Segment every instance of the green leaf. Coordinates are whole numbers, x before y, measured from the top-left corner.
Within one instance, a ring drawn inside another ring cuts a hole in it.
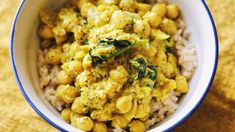
[[[132,45],[133,44],[126,40],[118,40],[110,38],[105,38],[107,39],[100,40],[97,46],[93,47],[90,51],[89,53],[92,58],[93,64],[93,66],[95,66],[99,64],[102,64],[103,61],[107,61],[107,60],[121,55],[128,51],[131,47]]]
[[[136,68],[138,72],[138,74],[137,78],[134,78],[138,80],[139,79],[143,78],[145,76],[146,72],[146,63],[144,58],[133,58],[135,59],[130,59],[129,61],[132,65],[132,66]]]
[[[157,67],[155,65],[151,64],[150,64],[147,66],[148,70],[147,68],[148,73],[147,74],[150,79],[155,80],[156,80],[157,74]]]
[[[147,39],[143,39],[139,41],[135,42],[137,43],[132,43],[126,40],[118,40],[111,38],[107,38],[99,41],[99,42],[96,46],[91,49],[89,53],[92,58],[93,64],[93,66],[95,66],[99,64],[102,64],[103,61],[107,61],[107,60],[112,58],[115,57],[119,56],[125,53],[133,46],[137,45],[148,46],[149,44],[149,40]]]
[[[155,79],[156,81],[157,73],[157,67],[153,64],[152,64],[145,59],[141,57],[139,59],[138,57],[136,58],[130,59],[129,61],[133,67],[137,70],[137,73],[135,74],[138,74],[133,76],[138,77],[133,79],[138,80],[142,78],[147,77],[154,81]]]

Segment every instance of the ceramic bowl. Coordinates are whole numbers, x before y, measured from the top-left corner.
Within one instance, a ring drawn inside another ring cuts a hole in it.
[[[36,65],[37,50],[39,47],[39,40],[37,36],[37,30],[39,22],[39,10],[43,8],[57,8],[63,4],[66,0],[22,0],[21,4],[17,12],[13,25],[12,30],[10,51],[12,66],[15,76],[22,93],[28,102],[37,113],[49,123],[61,131],[70,131],[75,132],[80,130],[73,127],[61,119],[59,113],[43,98],[42,93],[39,88],[39,80]],[[180,101],[180,106],[174,114],[168,117],[162,122],[158,124],[152,129],[149,131],[166,131],[170,130],[178,125],[193,113],[199,105],[207,93],[213,80],[217,68],[218,52],[218,43],[216,29],[212,16],[204,0],[170,0],[170,2],[175,3],[180,7],[184,20],[191,35],[190,40],[191,43],[195,44],[198,60],[198,66],[192,80],[190,82],[190,90]]]

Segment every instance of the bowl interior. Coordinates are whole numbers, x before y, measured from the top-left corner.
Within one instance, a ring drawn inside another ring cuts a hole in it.
[[[11,49],[11,53],[13,68],[19,85],[24,95],[33,108],[45,119],[51,124],[58,128],[62,130],[71,131],[79,131],[63,121],[60,117],[59,113],[43,98],[42,93],[39,87],[39,81],[38,74],[36,69],[37,55],[37,50],[39,47],[39,41],[37,35],[37,31],[39,20],[38,14],[40,9],[47,7],[48,8],[57,8],[61,6],[66,0],[42,0],[38,1],[30,0],[26,0],[28,1],[23,1],[21,6],[20,11],[16,18],[15,24],[13,29]],[[174,125],[178,123],[188,115],[197,106],[200,101],[204,96],[213,77],[216,66],[217,60],[217,50],[216,39],[213,28],[211,20],[205,7],[202,1],[188,0],[170,0],[170,2],[175,3],[180,6],[183,18],[191,35],[190,42],[194,44],[196,48],[198,60],[198,66],[196,72],[193,77],[190,83],[190,90],[181,100],[179,109],[172,115],[168,117],[162,122],[156,125],[152,131],[162,131],[166,130],[170,128]]]

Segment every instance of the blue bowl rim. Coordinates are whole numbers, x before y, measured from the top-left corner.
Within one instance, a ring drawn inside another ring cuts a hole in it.
[[[16,13],[16,15],[14,19],[11,33],[10,44],[10,53],[11,63],[15,78],[17,81],[17,83],[24,97],[33,109],[46,121],[53,126],[61,131],[65,132],[69,132],[68,131],[56,124],[44,115],[34,104],[29,98],[25,91],[23,86],[19,78],[15,63],[14,56],[14,49],[13,51],[14,43],[14,39],[16,22],[17,22],[19,14],[26,0],[22,0],[20,5]],[[200,105],[203,100],[206,96],[209,91],[210,88],[214,79],[216,71],[218,64],[219,46],[217,31],[213,17],[205,1],[203,0],[201,0],[201,1],[205,8],[210,19],[214,34],[215,44],[215,61],[211,78],[207,86],[207,88],[205,92],[202,96],[198,102],[190,112],[181,119],[181,120],[174,124],[170,127],[165,130],[165,131],[169,131],[173,129],[188,118]]]

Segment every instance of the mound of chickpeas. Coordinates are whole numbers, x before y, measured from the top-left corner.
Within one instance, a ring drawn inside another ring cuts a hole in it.
[[[38,33],[41,39],[41,49],[47,51],[45,55],[46,63],[53,66],[58,65],[61,69],[57,75],[58,84],[55,96],[65,104],[61,113],[62,118],[73,126],[84,131],[103,132],[108,132],[109,129],[121,128],[133,132],[143,132],[147,130],[144,123],[148,120],[151,115],[151,100],[161,101],[166,99],[169,93],[174,90],[183,93],[187,93],[188,89],[187,79],[180,73],[177,64],[177,59],[173,52],[173,46],[170,40],[177,31],[175,20],[180,18],[180,12],[178,6],[174,4],[160,3],[151,4],[147,2],[132,0],[69,0],[62,9],[55,11],[42,10],[40,14],[41,24]]]

